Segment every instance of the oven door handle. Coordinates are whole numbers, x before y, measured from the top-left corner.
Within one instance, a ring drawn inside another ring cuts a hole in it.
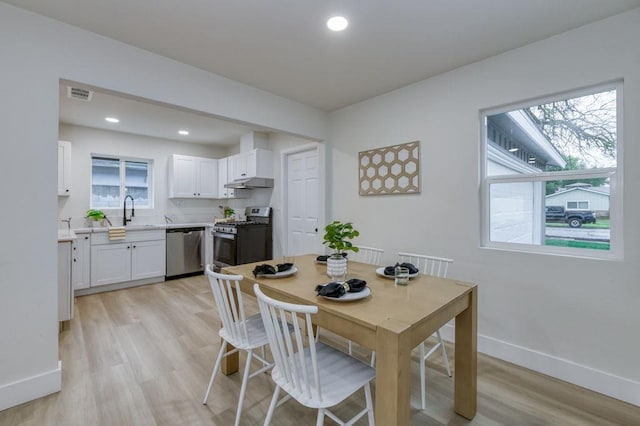
[[[235,235],[226,233],[217,232],[213,231],[215,232],[212,232],[213,237],[214,237],[231,240],[235,240]]]

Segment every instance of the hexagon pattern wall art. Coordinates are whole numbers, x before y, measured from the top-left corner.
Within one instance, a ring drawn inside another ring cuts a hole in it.
[[[359,195],[378,195],[401,194],[420,193],[419,161],[420,157],[420,141],[412,142],[359,152]]]

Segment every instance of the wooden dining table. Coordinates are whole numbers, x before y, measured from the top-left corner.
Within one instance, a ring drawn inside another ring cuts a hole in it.
[[[372,293],[368,298],[347,302],[343,302],[318,297],[314,290],[317,285],[329,282],[326,272],[326,265],[316,263],[316,255],[296,256],[294,265],[297,271],[294,275],[280,278],[254,277],[252,271],[259,264],[267,263],[274,265],[279,262],[273,261],[225,267],[222,273],[242,275],[241,292],[253,295],[253,284],[257,282],[264,293],[279,300],[298,304],[317,305],[319,309],[313,320],[315,325],[333,332],[376,352],[376,381],[375,418],[378,425],[402,426],[410,424],[411,351],[449,321],[455,317],[454,411],[469,420],[475,416],[477,399],[477,287],[473,284],[425,275],[413,277],[407,286],[394,286],[394,280],[378,275],[373,265],[349,261],[347,278],[359,278],[366,281]],[[222,369],[224,374],[232,374],[238,370],[238,353],[224,357]]]

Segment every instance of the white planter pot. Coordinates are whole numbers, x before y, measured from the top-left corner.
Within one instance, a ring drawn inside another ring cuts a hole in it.
[[[330,256],[327,260],[327,275],[335,281],[344,281],[346,277],[347,271],[347,258],[346,258],[339,254]]]

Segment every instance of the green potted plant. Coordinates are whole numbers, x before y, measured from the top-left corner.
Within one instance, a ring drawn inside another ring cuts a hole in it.
[[[104,221],[106,217],[103,211],[102,210],[94,209],[89,209],[86,214],[85,217],[89,219],[90,221],[90,225],[93,227],[99,227],[104,225]]]
[[[223,211],[225,218],[230,218],[234,216],[235,212],[233,209],[227,206],[225,206]]]
[[[350,240],[360,235],[359,231],[353,228],[353,224],[349,222],[334,221],[325,227],[325,233],[323,239],[323,244],[325,244],[334,251],[327,260],[327,274],[335,281],[342,281],[346,278],[347,264],[346,251],[358,252],[359,248],[353,245]]]

